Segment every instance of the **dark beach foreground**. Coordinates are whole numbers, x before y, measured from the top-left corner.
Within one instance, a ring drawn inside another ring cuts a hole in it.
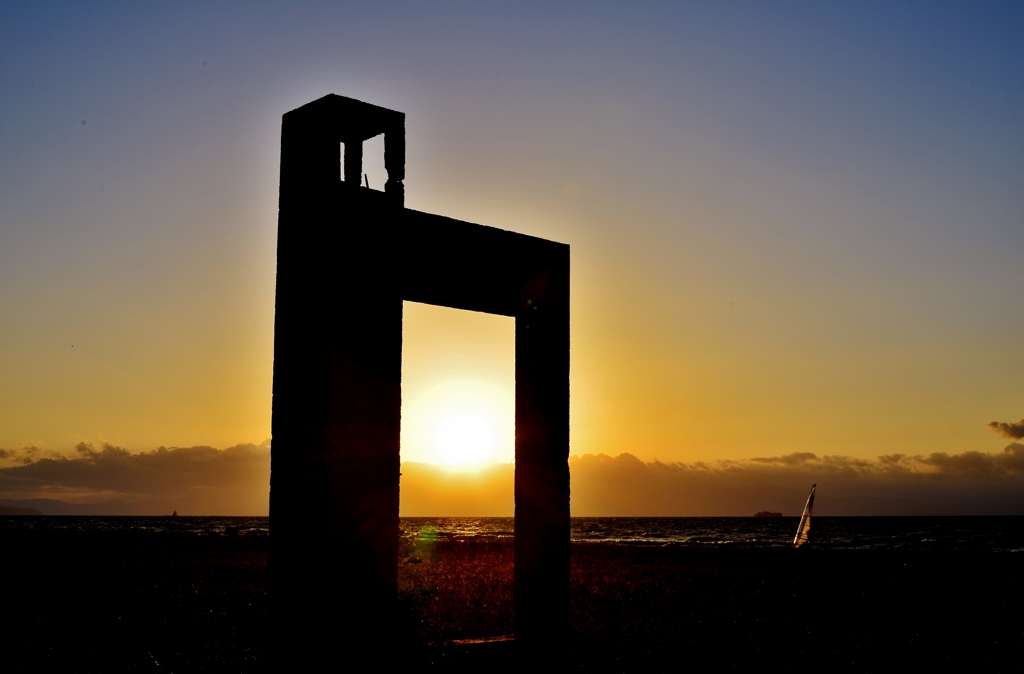
[[[988,552],[696,547],[575,543],[572,551],[569,668],[581,671],[642,671],[668,667],[698,671],[749,668],[801,672],[813,667],[872,672],[896,664],[920,669],[1020,671],[1024,663],[1024,555]],[[268,536],[26,529],[0,527],[0,571],[4,580],[2,623],[5,671],[215,671],[221,672],[268,671],[270,628],[267,598]],[[399,616],[394,649],[380,664],[511,672],[515,647],[511,642],[473,643],[473,639],[513,635],[512,544],[509,538],[424,538],[404,543],[400,573]]]

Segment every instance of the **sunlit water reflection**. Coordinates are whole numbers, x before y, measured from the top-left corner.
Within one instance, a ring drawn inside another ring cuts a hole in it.
[[[1024,517],[816,517],[812,529],[815,546],[842,549],[892,549],[1024,551]],[[705,517],[683,518],[654,517],[650,518],[571,518],[571,539],[578,542],[701,547],[785,547],[791,545],[798,518]],[[161,533],[188,533],[200,535],[269,535],[271,521],[266,517],[167,517],[9,516],[0,518],[0,530],[25,529],[60,531],[126,531]],[[515,534],[514,518],[444,517],[440,518],[400,518],[400,535],[406,539],[512,538]]]

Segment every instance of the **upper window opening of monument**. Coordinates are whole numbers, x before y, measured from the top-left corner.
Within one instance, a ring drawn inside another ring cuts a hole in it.
[[[383,191],[388,177],[384,159],[384,134],[373,137],[364,142],[364,159],[363,164],[364,180],[368,178],[368,188]]]
[[[361,167],[357,167],[353,161],[351,165],[346,164],[349,156],[346,152],[346,143],[341,142],[341,180],[348,182],[353,182],[377,191],[384,191],[388,176],[384,161],[385,145],[384,135],[380,134],[365,141],[361,144]],[[358,146],[358,143],[348,143],[349,146]],[[359,150],[356,148],[348,148],[348,151]]]

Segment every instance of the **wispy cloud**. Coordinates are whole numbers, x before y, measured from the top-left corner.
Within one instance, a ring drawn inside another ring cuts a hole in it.
[[[1017,422],[999,422],[993,421],[988,424],[995,432],[1005,437],[1013,439],[1024,439],[1024,418]]]
[[[17,448],[0,448],[0,461],[10,461],[22,464],[29,464],[48,454],[59,456],[54,452],[47,453],[43,448],[31,444],[27,444]]]

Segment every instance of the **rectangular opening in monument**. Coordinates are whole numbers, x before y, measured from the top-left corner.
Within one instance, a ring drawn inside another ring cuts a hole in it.
[[[387,175],[384,164],[384,134],[380,134],[363,142],[363,163],[364,185],[367,179],[371,190],[383,191],[387,179]]]
[[[355,149],[361,149],[361,156],[348,158],[355,176],[346,176],[346,143],[339,142],[340,170],[340,180],[348,182],[350,178],[362,186],[379,191],[384,191],[387,175],[384,162],[384,135],[380,134],[360,143],[361,147]]]
[[[515,324],[513,318],[407,302],[403,309],[400,517],[402,536],[399,564],[399,591],[405,601],[424,602],[420,610],[433,615],[423,616],[432,624],[442,623],[449,639],[499,636],[511,633],[512,623],[515,406]]]

